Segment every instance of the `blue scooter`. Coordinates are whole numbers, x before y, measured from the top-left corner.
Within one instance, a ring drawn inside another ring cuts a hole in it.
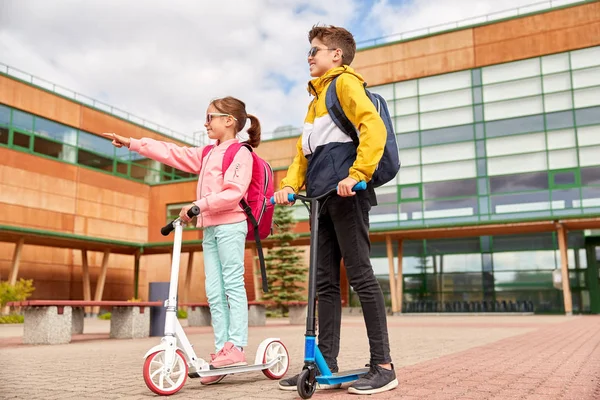
[[[297,390],[301,398],[306,399],[312,398],[318,384],[332,385],[355,381],[368,372],[370,368],[364,368],[336,373],[332,373],[316,343],[316,320],[315,316],[316,302],[316,288],[318,236],[318,223],[321,204],[330,196],[338,192],[336,188],[320,196],[312,198],[294,194],[289,194],[287,199],[291,202],[301,200],[309,210],[311,230],[310,239],[309,276],[308,289],[308,306],[306,324],[304,366],[297,383]],[[366,182],[362,181],[353,186],[353,191],[366,190]],[[274,204],[274,198],[271,198],[271,203]],[[317,368],[321,374],[317,376]]]

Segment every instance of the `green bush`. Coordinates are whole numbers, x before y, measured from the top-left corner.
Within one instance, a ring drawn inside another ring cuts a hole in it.
[[[0,281],[0,306],[3,307],[9,302],[14,301],[23,301],[30,297],[35,289],[33,286],[33,280],[31,279],[27,280],[22,278],[14,284],[16,285],[12,285],[7,281]]]
[[[11,315],[0,316],[0,324],[12,324],[23,323],[24,321],[24,317],[23,315],[15,314],[9,314]]]
[[[107,313],[100,314],[98,317],[99,319],[104,320],[110,320],[111,318],[111,313],[109,312],[105,312]]]
[[[187,311],[186,311],[183,309],[178,309],[177,314],[177,318],[180,319],[187,319],[188,317]]]

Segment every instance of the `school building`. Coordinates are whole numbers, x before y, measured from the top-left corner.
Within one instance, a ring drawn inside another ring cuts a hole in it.
[[[377,189],[379,205],[371,211],[372,261],[392,312],[521,311],[600,314],[600,1],[583,1],[544,10],[509,12],[359,44],[353,67],[364,76],[371,90],[385,96],[393,116],[402,165],[397,179]],[[115,147],[98,134],[111,131],[134,137],[151,137],[188,145],[203,145],[202,137],[182,135],[0,63],[0,279],[14,281],[19,278],[34,278],[34,299],[147,299],[149,282],[168,281],[172,238],[161,237],[160,229],[182,206],[194,200],[197,178]],[[201,230],[184,230],[180,300],[205,301]],[[290,130],[262,143],[256,153],[273,164],[278,182],[293,158],[298,131]],[[246,285],[250,301],[261,296],[253,243],[247,242]],[[308,214],[301,204],[296,205],[298,246],[308,245]],[[357,305],[358,301],[342,273],[344,305]]]

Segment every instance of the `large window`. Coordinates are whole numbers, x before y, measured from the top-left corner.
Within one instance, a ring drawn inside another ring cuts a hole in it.
[[[37,154],[70,163],[77,164],[150,184],[173,180],[194,178],[193,175],[161,164],[134,153],[125,148],[117,149],[113,147],[109,140],[87,132],[2,105],[0,105],[0,144],[16,149]]]
[[[600,182],[594,177],[600,164],[600,46],[596,47],[389,84],[370,88],[387,99],[394,121],[402,166],[396,180],[399,204],[397,214],[399,225],[408,227],[452,223],[593,214],[600,213]],[[379,208],[371,222],[374,227],[383,227],[385,218],[390,227],[396,211],[386,199]],[[391,184],[375,190],[381,196],[387,196]]]

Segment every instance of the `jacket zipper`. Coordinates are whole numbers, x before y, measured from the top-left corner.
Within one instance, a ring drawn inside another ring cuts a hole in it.
[[[213,147],[209,152],[206,158],[206,162],[203,167],[201,164],[200,186],[199,200],[203,199],[202,198],[202,191],[203,187],[202,186],[203,180],[205,173],[205,167],[209,165],[208,164],[210,158],[216,146],[213,146]],[[199,216],[201,221],[201,225],[203,229],[204,227],[203,218],[202,214],[202,210],[200,210],[200,214]]]

